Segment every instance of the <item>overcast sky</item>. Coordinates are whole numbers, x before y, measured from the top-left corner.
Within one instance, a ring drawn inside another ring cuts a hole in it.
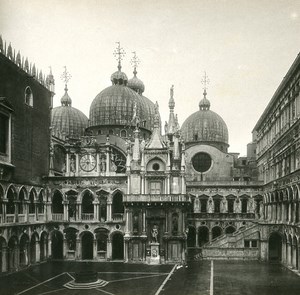
[[[251,141],[251,131],[300,50],[300,0],[235,0],[161,0],[157,1],[97,0],[0,0],[0,33],[3,39],[10,43],[40,69],[47,73],[51,65],[56,81],[56,95],[54,99],[55,106],[59,106],[64,86],[60,78],[65,64],[72,76],[68,86],[73,106],[81,110],[88,116],[91,103],[97,94],[105,88],[111,85],[110,76],[117,68],[117,63],[113,55],[118,40],[126,52],[122,65],[122,69],[130,79],[133,75],[130,62],[133,50],[141,61],[138,71],[138,77],[144,82],[146,89],[144,94],[154,102],[158,101],[163,123],[168,117],[169,88],[174,84],[175,110],[178,114],[180,125],[191,114],[196,111],[203,92],[201,81],[205,70],[209,76],[208,97],[211,103],[211,109],[220,115],[226,121],[229,131],[230,151],[246,155],[246,144]]]

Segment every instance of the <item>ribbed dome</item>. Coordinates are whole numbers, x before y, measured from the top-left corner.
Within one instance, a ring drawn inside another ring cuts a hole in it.
[[[61,138],[67,136],[72,139],[78,139],[84,135],[84,131],[88,126],[88,118],[79,110],[71,106],[72,101],[67,92],[67,87],[65,93],[61,100],[62,106],[57,107],[53,108],[52,113],[52,123],[51,123],[53,130],[54,135]]]
[[[144,84],[140,79],[135,76],[129,80],[127,86],[138,93],[141,94],[144,92],[145,88]]]
[[[208,99],[206,99],[206,91],[204,96],[199,105],[199,110],[188,117],[184,122],[181,128],[181,132],[183,139],[186,143],[191,142],[207,142],[224,143],[228,146],[228,129],[223,119],[217,114],[209,109],[210,107],[210,103]]]
[[[125,85],[113,85],[106,88],[97,95],[90,106],[90,127],[108,125],[114,125],[135,126],[134,118],[136,114],[140,119],[140,126],[150,130],[153,128],[153,124],[154,104],[148,99],[140,95]]]

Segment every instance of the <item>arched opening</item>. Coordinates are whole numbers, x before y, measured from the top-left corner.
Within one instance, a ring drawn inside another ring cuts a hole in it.
[[[31,264],[32,264],[36,263],[37,259],[37,248],[38,236],[35,234],[33,234],[31,238],[30,245],[30,260]]]
[[[46,260],[46,259],[48,256],[48,236],[46,232],[44,232],[41,234],[40,245],[40,259],[41,261]]]
[[[115,233],[112,238],[112,259],[115,260],[123,260],[124,256],[124,248],[123,235],[120,233]]]
[[[20,240],[20,244],[19,249],[20,247],[19,259],[19,263],[20,267],[23,267],[28,265],[29,263],[28,255],[29,251],[29,238],[27,234],[23,234]]]
[[[119,192],[118,192],[113,196],[112,209],[112,213],[115,214],[122,214],[124,213],[123,198],[121,193]]]
[[[202,199],[200,200],[201,206],[201,213],[206,213],[207,211],[207,199]]]
[[[57,230],[56,230],[52,233],[51,242],[51,246],[52,258],[55,259],[63,259],[63,234]]]
[[[6,244],[6,240],[2,237],[0,237],[0,274],[1,272],[5,272],[8,270],[6,269],[7,263],[7,259]]]
[[[195,247],[196,245],[196,230],[193,226],[189,226],[188,230],[187,239],[187,247]]]
[[[101,229],[101,228],[95,230],[97,243],[97,255],[100,259],[104,259],[108,257],[106,255],[107,251],[107,247],[108,231],[105,229]]]
[[[234,199],[230,198],[227,199],[228,201],[227,200],[228,204],[228,213],[233,213],[234,211]]]
[[[8,243],[8,270],[10,271],[14,271],[17,269],[18,265],[18,242],[17,237],[13,236],[14,237],[11,237]]]
[[[212,228],[212,239],[214,239],[222,235],[222,231],[221,227],[217,226],[216,226]]]
[[[276,232],[274,232],[270,235],[269,240],[269,261],[278,262],[280,262],[282,258],[282,238],[280,234]]]
[[[242,202],[241,207],[242,207],[241,210],[242,213],[247,213],[247,199],[244,198],[240,201]]]
[[[43,214],[44,212],[44,193],[42,190],[39,194],[38,199],[38,205],[37,203],[38,208],[38,212],[39,214]]]
[[[27,196],[25,188],[22,188],[19,194],[18,212],[18,214],[24,214],[25,212],[25,204],[26,194]]]
[[[209,231],[207,227],[206,226],[202,226],[198,228],[198,243],[200,247],[201,247],[209,241]]]
[[[235,232],[236,231],[235,227],[231,226],[229,226],[225,229],[225,233],[227,234],[231,234]]]
[[[29,200],[29,214],[35,214],[35,195],[33,191],[33,190],[30,191]]]
[[[84,232],[81,239],[82,243],[82,259],[85,260],[92,260],[93,258],[93,245],[94,237],[92,233],[88,232]]]
[[[298,261],[299,263],[298,259],[299,255],[298,250],[298,242],[296,237],[294,235],[292,242],[292,249],[293,253],[292,258],[293,256],[292,266],[296,269],[298,269]]]
[[[15,191],[11,188],[13,187],[10,187],[7,193],[7,197],[8,201],[6,206],[6,213],[9,214],[14,214],[15,212],[15,207],[14,203],[15,195]]]
[[[92,214],[94,213],[93,196],[91,192],[90,191],[86,191],[83,196],[82,201],[82,213],[88,214]]]
[[[214,201],[214,212],[216,213],[220,213],[220,199],[218,198],[217,197]]]
[[[55,191],[52,202],[52,213],[57,214],[63,214],[64,210],[63,209],[63,199],[62,195],[59,191]]]

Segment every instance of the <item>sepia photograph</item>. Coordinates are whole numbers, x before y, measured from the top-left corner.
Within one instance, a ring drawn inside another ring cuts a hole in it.
[[[0,295],[285,295],[300,295],[300,0],[0,0]]]

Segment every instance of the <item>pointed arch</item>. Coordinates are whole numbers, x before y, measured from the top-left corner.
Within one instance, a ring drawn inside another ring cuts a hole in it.
[[[122,214],[124,213],[123,196],[123,195],[119,190],[114,193],[113,192],[112,199],[112,214]]]
[[[60,190],[55,190],[52,197],[52,213],[59,214],[60,214],[64,213],[63,202],[63,195]]]

